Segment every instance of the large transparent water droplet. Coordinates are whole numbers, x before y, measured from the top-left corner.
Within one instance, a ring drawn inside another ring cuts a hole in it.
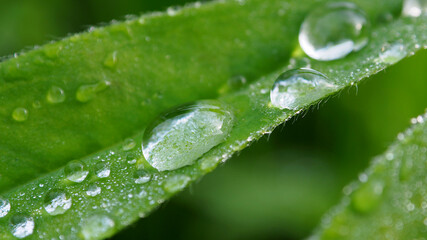
[[[64,101],[66,97],[64,90],[59,87],[55,86],[52,86],[48,91],[46,98],[48,102],[53,103],[60,103]]]
[[[97,83],[89,85],[83,85],[78,88],[76,94],[76,99],[81,102],[87,102],[95,98],[96,94],[107,89],[110,84],[110,82],[106,81],[101,81]]]
[[[425,0],[404,0],[402,11],[402,15],[412,17],[418,17],[424,14],[427,14],[427,1]]]
[[[46,211],[47,212],[51,215],[57,215],[65,213],[71,207],[72,203],[72,199],[71,197],[65,190],[61,189],[51,189],[46,195],[44,201],[44,207]]]
[[[187,165],[193,164],[197,159],[212,148],[225,140],[231,130],[233,123],[233,115],[224,104],[216,100],[203,100],[195,103],[180,107],[161,116],[148,127],[144,133],[142,144],[143,155],[149,164],[160,171],[177,169]]]
[[[164,184],[163,187],[167,192],[172,193],[179,191],[185,188],[187,185],[191,180],[192,179],[188,176],[184,175],[176,175],[167,179]]]
[[[336,91],[340,87],[326,77],[326,76],[319,72],[311,69],[302,69],[295,69],[287,71],[279,76],[275,82],[270,92],[270,97],[272,105],[281,109],[287,109],[296,110],[305,106],[327,95]]]
[[[9,213],[11,206],[9,200],[4,198],[0,196],[0,218],[4,217],[5,216]]]
[[[89,217],[83,221],[81,231],[81,235],[85,240],[98,239],[102,239],[110,236],[114,233],[115,223],[108,215],[103,214],[99,213],[100,214],[96,214]]]
[[[135,183],[140,184],[142,184],[146,183],[150,181],[152,176],[151,175],[150,173],[142,169],[137,169],[134,173]]]
[[[87,171],[85,165],[79,161],[71,161],[65,166],[64,171],[66,178],[71,181],[76,182],[78,183],[83,181],[86,177],[88,175],[89,171]]]
[[[92,185],[89,185],[87,190],[86,193],[88,196],[92,196],[92,197],[97,195],[101,193],[101,191],[102,191],[100,187],[95,184],[90,184]]]
[[[351,201],[353,208],[357,211],[362,213],[366,213],[371,211],[376,208],[382,198],[384,190],[384,185],[382,181],[376,180],[371,180],[359,186],[361,187],[355,191],[352,196]]]
[[[11,217],[10,222],[11,231],[12,235],[18,238],[24,238],[32,234],[34,230],[35,224],[33,218],[25,214],[16,214]]]
[[[300,46],[307,55],[314,59],[324,61],[339,59],[347,55],[353,51],[357,51],[364,47],[367,43],[369,38],[369,31],[370,25],[365,14],[362,10],[352,3],[342,2],[330,3],[311,12],[305,19],[300,29],[299,38]]]
[[[136,145],[136,143],[134,139],[128,138],[129,139],[125,139],[124,142],[123,146],[123,150],[126,151],[133,149]]]
[[[95,173],[97,177],[101,178],[105,178],[109,176],[110,174],[110,170],[109,166],[105,163],[104,162],[100,162],[95,165]]]
[[[28,110],[25,108],[20,107],[15,109],[14,109],[12,113],[12,117],[15,121],[19,122],[23,122],[27,120],[28,118]]]

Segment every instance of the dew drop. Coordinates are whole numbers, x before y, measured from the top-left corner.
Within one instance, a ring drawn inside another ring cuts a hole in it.
[[[316,9],[306,17],[300,29],[299,36],[299,42],[301,47],[306,54],[312,58],[317,60],[326,61],[339,59],[344,57],[350,53],[361,49],[367,44],[369,37],[369,31],[370,25],[364,12],[353,3],[344,2],[328,3],[324,6]]]
[[[64,101],[66,97],[64,90],[59,87],[55,86],[52,86],[48,91],[46,98],[48,102],[55,104],[55,103],[59,103],[64,102]]]
[[[109,166],[105,163],[104,162],[100,162],[95,165],[95,173],[97,177],[101,178],[105,178],[109,176],[110,174],[110,170]]]
[[[5,216],[9,213],[11,206],[9,200],[4,198],[0,196],[0,218],[4,217]]]
[[[236,90],[241,88],[247,83],[247,79],[243,76],[239,75],[231,78],[227,81],[228,82],[217,91],[221,94],[223,94],[229,92],[232,90]]]
[[[138,184],[142,184],[146,183],[150,181],[152,176],[151,175],[151,174],[146,171],[142,169],[137,169],[134,173],[135,183]]]
[[[407,53],[406,49],[404,45],[399,43],[398,43],[393,44],[393,45],[385,47],[383,52],[380,53],[379,58],[382,62],[389,64],[393,64],[399,61],[404,58],[407,54]]]
[[[117,51],[115,51],[113,52],[107,56],[103,63],[104,65],[105,66],[109,68],[114,68],[117,63]]]
[[[71,197],[65,190],[61,189],[51,189],[46,195],[44,199],[44,207],[47,213],[51,215],[59,215],[64,213],[69,209],[71,208],[72,203],[72,199]]]
[[[86,192],[86,193],[88,196],[92,196],[92,197],[97,195],[101,193],[101,188],[95,184],[91,184],[91,186],[90,184]]]
[[[273,106],[282,109],[287,109],[296,110],[313,102],[314,101],[318,100],[328,94],[335,92],[340,87],[319,72],[311,69],[300,68],[302,69],[295,69],[287,71],[279,76],[275,82],[270,92],[270,99]]]
[[[224,104],[216,100],[204,100],[177,108],[161,116],[148,127],[144,133],[142,144],[143,155],[149,164],[160,171],[177,169],[192,164],[201,156],[212,148],[225,140],[231,130],[233,123],[233,116]]]
[[[32,103],[33,108],[37,109],[41,108],[41,102],[37,100]]]
[[[167,192],[172,193],[179,191],[185,188],[188,183],[189,183],[191,179],[189,176],[183,175],[176,175],[167,179],[164,183],[163,187]]]
[[[24,108],[20,107],[15,109],[14,109],[12,113],[12,117],[15,121],[19,122],[23,122],[27,120],[28,118],[28,110]]]
[[[403,4],[402,13],[403,16],[414,17],[418,17],[422,15],[427,13],[427,1],[425,0],[404,0]]]
[[[81,102],[87,102],[93,99],[96,95],[98,93],[106,89],[107,89],[110,84],[110,82],[106,81],[101,81],[97,83],[89,85],[83,85],[79,87],[76,93],[76,99]]]
[[[67,179],[71,181],[79,183],[86,179],[87,174],[88,176],[89,171],[86,170],[84,165],[82,162],[78,161],[71,161],[65,166],[64,171],[65,174]]]
[[[219,158],[215,157],[208,157],[200,161],[200,169],[207,172],[212,171],[216,166],[218,164]]]
[[[135,141],[133,139],[129,138],[124,141],[123,150],[126,151],[133,149],[136,145]]]
[[[110,236],[114,233],[115,223],[110,217],[104,214],[99,213],[91,216],[84,220],[82,224],[81,231],[81,235],[84,239],[88,240],[95,239],[102,239],[106,238]]]
[[[28,236],[32,234],[34,230],[35,224],[33,218],[25,214],[15,214],[17,215],[12,216],[10,220],[10,224],[11,230],[12,235],[20,239]]]
[[[357,211],[363,213],[367,213],[371,211],[377,207],[382,198],[384,187],[383,181],[375,180],[371,180],[361,185],[360,188],[355,191],[352,196],[351,201],[353,208]]]

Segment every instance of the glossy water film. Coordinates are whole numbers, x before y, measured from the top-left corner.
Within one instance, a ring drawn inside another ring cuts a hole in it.
[[[300,45],[304,52],[310,57],[317,60],[326,61],[334,60],[342,58],[352,52],[362,49],[368,43],[370,29],[370,25],[364,12],[353,3],[343,2],[336,2],[327,4],[311,12],[305,19],[300,29],[299,38]]]
[[[297,110],[325,96],[334,92],[339,89],[339,86],[321,73],[315,70],[302,68],[303,69],[295,69],[287,71],[279,76],[275,82],[270,92],[270,99],[273,106],[282,109]]]
[[[185,106],[179,107],[161,116],[145,131],[142,144],[143,154],[148,163],[155,168],[161,171],[168,170],[173,170],[193,163],[206,152],[226,139],[232,127],[234,117],[230,110],[222,103],[216,100],[203,100]]]

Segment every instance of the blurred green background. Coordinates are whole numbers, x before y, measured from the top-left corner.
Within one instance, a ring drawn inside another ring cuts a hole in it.
[[[183,193],[166,203],[151,215],[118,234],[112,239],[299,239],[308,236],[326,211],[339,201],[343,187],[356,178],[374,156],[382,153],[395,138],[398,133],[408,127],[410,118],[422,113],[427,106],[427,51],[424,51],[380,73],[357,87],[350,88],[321,104],[319,109],[315,107],[275,130],[272,134],[261,139]],[[125,15],[164,10],[171,5],[181,5],[190,1],[180,0],[146,1],[128,0],[118,1],[54,0],[2,0],[0,11],[0,56],[6,56],[84,30],[93,25],[99,25],[114,19],[123,19]]]

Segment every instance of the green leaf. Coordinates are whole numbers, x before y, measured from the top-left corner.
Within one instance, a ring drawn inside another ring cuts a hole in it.
[[[171,196],[216,167],[219,163],[293,116],[331,94],[326,93],[315,99],[300,104],[296,110],[280,110],[270,106],[268,92],[279,74],[288,69],[309,66],[325,74],[343,89],[387,67],[393,62],[378,60],[383,47],[401,40],[405,55],[411,54],[427,44],[427,18],[399,18],[387,23],[380,22],[383,15],[400,11],[401,1],[376,2],[365,0],[356,1],[368,14],[374,26],[370,43],[362,50],[338,61],[322,62],[307,60],[298,49],[297,36],[300,23],[311,8],[312,1],[248,0],[217,2],[170,11],[166,14],[153,14],[95,29],[31,51],[0,63],[0,115],[2,123],[0,127],[0,192],[10,203],[11,209],[6,216],[0,219],[0,238],[9,239],[20,221],[32,219],[35,225],[34,232],[29,238],[73,238],[99,239],[107,237],[147,214]],[[171,171],[159,172],[148,165],[141,153],[142,134],[147,125],[162,112],[172,107],[199,99],[218,99],[229,107],[234,117],[234,125],[227,139],[203,155],[195,164]],[[63,204],[59,212],[46,209],[46,196],[53,195],[72,205]],[[251,83],[238,90],[227,87],[228,80],[242,75]],[[78,184],[70,181],[69,173],[83,167],[71,179],[86,179]],[[143,184],[134,178],[151,175],[151,180]],[[64,168],[65,163],[77,158],[80,162],[72,162]]]
[[[309,239],[381,239],[387,236],[399,239],[419,239],[426,235],[427,220],[424,209],[427,207],[425,185],[425,178],[427,154],[427,113],[410,120],[414,125],[403,133],[398,134],[396,142],[392,144],[384,154],[374,159],[370,167],[363,173],[359,174],[359,181],[350,184],[343,189],[345,195],[340,204],[324,217],[322,224],[315,234]]]

